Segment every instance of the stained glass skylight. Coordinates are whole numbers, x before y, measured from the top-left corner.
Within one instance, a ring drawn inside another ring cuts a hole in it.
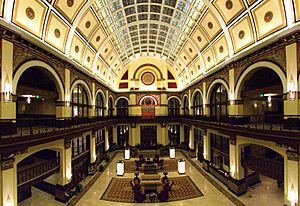
[[[152,55],[159,54],[163,57],[171,62],[174,62],[184,43],[204,9],[204,3],[200,0],[96,0],[95,10],[97,11],[107,32],[115,47],[121,60],[126,64],[134,55],[142,53],[146,55]]]

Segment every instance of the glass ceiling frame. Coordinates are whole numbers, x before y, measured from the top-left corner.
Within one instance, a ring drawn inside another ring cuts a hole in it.
[[[182,47],[204,9],[204,3],[200,0],[96,0],[96,3],[99,9],[98,13],[105,28],[110,38],[116,49],[119,56],[123,63],[128,63],[130,57],[140,53],[147,53],[147,55],[156,54],[164,56],[172,62],[174,62]]]

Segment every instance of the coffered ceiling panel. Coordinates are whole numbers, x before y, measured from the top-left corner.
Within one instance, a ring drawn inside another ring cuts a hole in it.
[[[204,70],[204,69],[201,65],[201,60],[199,57],[194,63],[195,68],[197,69],[197,73],[200,74],[202,74]]]
[[[99,28],[95,30],[95,31],[91,37],[90,42],[90,43],[93,47],[95,50],[99,50],[100,48],[100,47],[105,40],[106,38],[106,36],[104,32],[101,27],[100,25]]]
[[[54,4],[55,8],[59,10],[70,22],[73,22],[77,14],[85,3],[88,1],[86,0],[56,0]]]
[[[184,49],[189,55],[192,61],[197,55],[198,55],[198,53],[196,49],[192,46],[193,44],[192,42],[188,41],[185,46]]]
[[[213,47],[215,51],[216,55],[217,63],[219,63],[226,59],[225,58],[229,56],[228,45],[227,47],[227,42],[224,35],[222,35],[215,43],[214,41]]]
[[[261,39],[266,36],[284,27],[285,27],[286,23],[285,12],[283,2],[282,0],[266,0],[261,4],[254,9],[253,12],[254,17],[258,36],[258,39]]]
[[[214,14],[209,10],[208,10],[202,19],[201,18],[200,24],[202,28],[203,28],[206,33],[210,38],[211,39],[217,35],[221,30],[220,24],[219,23]]]
[[[107,61],[107,58],[109,54],[110,54],[113,48],[111,44],[109,43],[107,43],[102,49],[100,52],[101,57],[106,61]]]
[[[84,49],[85,43],[84,45],[83,39],[82,41],[78,35],[74,35],[72,40],[70,52],[70,56],[75,60],[80,63],[81,63],[82,57],[82,56]]]
[[[242,12],[245,8],[245,6],[242,0],[214,0],[213,3],[219,12],[222,16],[226,23],[227,24]]]
[[[83,64],[86,68],[91,69],[92,69],[92,64],[95,57],[95,53],[87,46],[87,48],[86,48],[83,60]]]
[[[43,23],[44,22],[47,9],[47,8],[48,7],[38,0],[25,0],[27,1],[21,0],[16,0],[14,7],[13,19],[12,20],[14,23],[35,35],[39,37],[40,38],[42,37]]]
[[[253,31],[249,16],[247,15],[242,19],[230,28],[230,32],[233,42],[233,44],[235,52],[238,52],[248,46],[254,43],[254,38]]]
[[[95,15],[91,8],[90,10],[89,8],[86,12],[82,17],[79,23],[78,27],[77,27],[81,34],[87,39],[93,31],[98,25],[99,24],[98,20]]]
[[[191,60],[190,56],[189,56],[185,50],[182,50],[182,51],[179,56],[180,56],[180,57],[184,63],[184,65],[188,65],[188,64]]]
[[[117,55],[114,51],[112,52],[107,56],[106,60],[107,64],[111,67],[113,62],[117,60]]]
[[[210,48],[206,50],[203,54],[204,61],[206,66],[206,71],[207,71],[212,68],[215,64],[215,61],[212,49]]]
[[[247,0],[247,3],[250,5],[255,2],[260,0]]]
[[[46,32],[45,41],[61,51],[64,51],[64,47],[66,42],[68,33],[69,31],[69,27],[59,18],[53,13],[51,12],[48,22]]]
[[[296,15],[295,13],[296,19],[296,21],[299,21],[300,19],[300,0],[294,0],[294,5],[295,11]]]
[[[192,38],[199,49],[201,51],[207,46],[209,42],[208,41],[206,37],[200,29],[200,28],[197,27],[191,37]]]

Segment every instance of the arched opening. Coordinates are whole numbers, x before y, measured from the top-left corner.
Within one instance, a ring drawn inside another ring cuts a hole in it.
[[[183,115],[185,116],[189,115],[189,104],[188,97],[186,96],[184,97],[183,106]]]
[[[100,92],[98,92],[96,96],[95,104],[95,108],[96,116],[104,116],[104,103],[103,98]]]
[[[201,93],[198,91],[197,91],[194,97],[193,106],[194,112],[194,116],[204,115],[203,114],[203,101]]]
[[[117,106],[116,104],[117,110],[117,116],[120,117],[128,116],[128,103],[127,99],[123,98],[121,98],[117,100]]]
[[[178,99],[173,97],[174,98],[171,98],[168,102],[168,115],[171,116],[176,116],[180,115],[180,103]]]
[[[36,66],[37,67],[32,67],[24,71],[20,77],[17,86],[16,95],[17,93],[17,118],[32,118],[39,117],[37,118],[46,117],[56,117],[56,102],[59,98],[58,90],[56,86],[55,77],[47,70],[42,67]]]
[[[79,84],[75,85],[75,86],[72,91],[71,103],[72,111],[72,117],[88,117],[89,105],[87,93],[84,87],[80,82]]]
[[[21,161],[17,164],[17,180],[18,198],[18,202],[23,201],[33,196],[37,196],[41,194],[41,191],[48,193],[54,196],[55,194],[55,187],[59,178],[58,178],[60,166],[60,153],[53,150],[45,149],[35,153],[29,156]]]
[[[154,97],[150,96],[144,96],[141,100],[140,104],[141,104],[142,113],[142,117],[145,118],[151,118],[155,117],[155,105],[157,105],[157,101]]]
[[[109,117],[113,116],[113,100],[111,96],[110,95],[108,102],[108,116],[111,116]]]
[[[117,135],[118,133],[117,143],[119,148],[124,148],[128,146],[129,142],[129,126],[127,125],[118,125],[117,128]]]
[[[176,124],[169,124],[168,127],[168,134],[170,146],[175,147],[177,147],[180,143],[180,125]]]
[[[283,99],[282,101],[283,88],[281,80],[277,73],[273,70],[265,67],[259,67],[251,72],[244,78],[241,89],[241,95],[240,95],[243,100],[243,107],[244,115],[283,115]]]
[[[255,199],[259,193],[264,193],[264,195],[259,197],[262,205],[267,205],[272,197],[272,205],[284,205],[284,157],[280,154],[272,149],[261,145],[253,144],[245,144],[240,146],[241,150],[241,162],[244,172],[246,179],[252,179],[248,177],[260,177],[254,182],[259,182],[259,184],[250,185],[252,189],[247,190],[247,195],[251,195],[253,200],[247,199],[244,200],[249,202],[245,202],[246,205],[250,204],[250,202],[255,200]],[[259,174],[259,176],[254,174]]]
[[[228,106],[228,95],[227,90],[223,84],[221,83],[217,83],[214,87],[211,93],[210,100],[210,115],[219,117],[222,116],[226,116],[228,113],[227,104]]]

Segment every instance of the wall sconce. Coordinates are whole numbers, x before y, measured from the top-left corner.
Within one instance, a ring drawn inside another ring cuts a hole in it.
[[[234,177],[236,171],[235,170],[235,165],[232,161],[230,168],[230,171],[231,177]]]
[[[258,107],[257,103],[254,103],[254,107],[257,108]]]
[[[27,104],[30,104],[31,102],[31,97],[28,96],[26,99]]]
[[[66,97],[66,106],[69,107],[70,105],[70,96],[68,94]]]
[[[5,82],[4,87],[4,93],[3,91],[4,95],[4,102],[8,103],[9,101],[10,103],[10,97],[11,93],[10,84],[7,82]]]
[[[72,173],[69,165],[67,168],[66,175],[67,181],[71,181],[72,177]]]
[[[291,202],[291,206],[295,206],[297,205],[298,197],[295,190],[294,185],[292,184],[290,189],[288,193],[288,198]]]
[[[291,79],[288,86],[289,90],[289,99],[290,101],[294,101],[296,96],[295,84],[293,80],[294,79]]]

